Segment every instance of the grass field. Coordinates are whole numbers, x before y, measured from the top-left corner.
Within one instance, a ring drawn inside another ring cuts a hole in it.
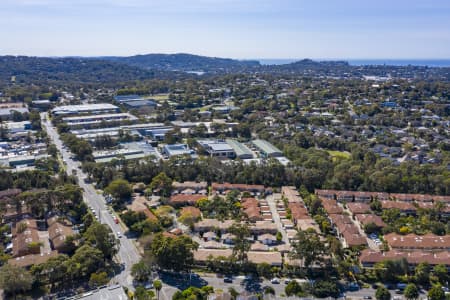
[[[149,98],[153,99],[159,102],[162,101],[168,100],[169,98],[169,94],[157,94],[155,95],[149,96]]]
[[[341,159],[346,159],[350,158],[351,154],[348,152],[341,151],[327,150],[327,151],[333,158],[334,159],[340,158]]]

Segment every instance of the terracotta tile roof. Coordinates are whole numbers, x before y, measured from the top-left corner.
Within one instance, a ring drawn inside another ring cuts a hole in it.
[[[401,235],[395,233],[391,233],[384,236],[385,239],[391,248],[398,249],[426,249],[430,250],[437,249],[435,250],[443,249],[450,250],[450,235],[442,236],[438,236],[430,233],[425,235],[420,236],[415,234]]]
[[[343,238],[344,238],[346,243],[348,247],[356,246],[360,246],[367,245],[367,241],[365,237],[358,233],[344,232],[343,234]]]
[[[13,239],[12,241],[13,245],[13,256],[15,257],[22,256],[30,254],[37,254],[41,251],[39,247],[32,249],[28,248],[30,243],[38,243],[40,242],[38,233],[36,220],[32,219],[27,219],[17,223],[16,224],[12,231]],[[23,229],[21,224],[22,224],[26,224]]]
[[[52,244],[54,249],[60,251],[64,251],[65,249],[65,242],[67,237],[74,235],[74,233],[71,225],[68,225],[58,221],[54,222],[51,222],[51,224],[48,229],[49,234],[49,238]]]
[[[201,217],[201,211],[197,207],[189,206],[185,206],[187,207],[183,207],[180,212],[180,215],[187,214],[187,213],[192,215],[192,216],[196,218]]]
[[[204,189],[207,189],[207,183],[203,181],[204,182],[196,182],[190,181],[187,181],[183,182],[173,182],[172,185],[173,188],[180,191],[183,190],[187,189],[191,189],[196,191]]]
[[[350,202],[352,203],[347,203],[346,205],[350,212],[351,212],[354,214],[363,214],[371,211],[370,206],[369,204],[356,202]]]
[[[355,218],[359,221],[358,222],[364,226],[370,223],[373,223],[379,227],[382,228],[387,226],[385,222],[380,218],[382,217],[372,214],[357,214]]]
[[[434,201],[437,202],[443,202],[450,203],[450,196],[433,196]]]
[[[218,228],[225,231],[228,230],[229,227],[233,225],[234,221],[232,220],[228,220],[220,221],[216,219],[204,219],[194,224],[194,230],[197,231],[209,231],[215,229],[213,228]]]
[[[282,265],[282,258],[279,252],[250,251],[247,253],[249,261],[254,262],[252,263],[259,264],[265,262],[274,265]],[[199,249],[194,252],[194,259],[197,261],[206,262],[209,256],[216,257],[229,257],[232,253],[231,249]]]
[[[201,199],[206,198],[204,197],[206,196],[202,195],[193,194],[195,195],[176,194],[178,195],[173,195],[170,197],[169,204],[172,205],[178,206],[185,205],[193,205],[199,201]]]
[[[292,202],[288,204],[288,208],[290,209],[292,218],[295,222],[295,220],[310,218],[307,210],[301,203],[297,202]]]
[[[288,202],[303,202],[298,192],[295,187],[291,186],[283,186],[281,189],[281,191],[282,195],[286,198]]]
[[[450,251],[435,252],[411,251],[403,251],[393,250],[385,252],[380,252],[369,249],[366,249],[361,252],[359,259],[362,264],[373,264],[384,261],[389,260],[397,260],[402,258],[406,258],[409,263],[415,265],[426,262],[432,265],[443,264],[449,267],[450,265]]]
[[[237,184],[233,184],[225,182],[226,183],[212,183],[211,187],[213,191],[219,191],[234,190],[238,190],[242,192],[245,191],[254,192],[258,192],[262,193],[265,192],[265,187],[262,185],[257,185]]]
[[[343,213],[343,209],[336,204],[338,203],[334,200],[330,200],[322,199],[322,205],[327,213],[330,214],[341,214]]]
[[[8,260],[8,263],[19,267],[29,267],[33,265],[36,265],[44,263],[49,259],[58,255],[58,251],[52,251],[50,252],[38,254],[31,254],[14,258]]]
[[[391,209],[395,208],[398,209],[403,212],[414,212],[416,211],[416,207],[412,204],[408,202],[392,201],[381,201],[382,207],[384,209]]]

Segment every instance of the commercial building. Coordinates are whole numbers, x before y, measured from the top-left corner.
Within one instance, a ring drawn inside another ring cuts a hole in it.
[[[13,114],[16,113],[24,114],[25,113],[29,113],[29,112],[28,108],[24,107],[9,107],[5,108],[1,108],[0,111],[0,120],[8,120],[12,119]]]
[[[94,151],[92,154],[96,163],[103,163],[108,162],[114,159],[119,159],[119,158],[127,160],[134,159],[140,159],[148,156],[152,156],[157,157],[159,156],[156,151],[151,145],[144,142],[135,142],[133,143],[121,144],[121,148],[116,150]]]
[[[116,113],[114,114],[103,114],[91,115],[72,117],[64,117],[63,120],[69,127],[74,128],[80,127],[81,128],[89,128],[93,126],[98,124],[115,122],[130,121],[134,121],[138,119],[136,117],[128,113]]]
[[[271,157],[279,157],[283,156],[282,151],[277,148],[273,145],[265,140],[258,139],[253,141],[252,140],[252,144],[258,149],[262,156],[266,158]]]
[[[235,140],[231,139],[227,139],[226,141],[229,146],[234,150],[236,157],[236,158],[245,159],[250,159],[254,158],[253,152],[245,145]]]
[[[69,105],[65,106],[60,106],[55,108],[51,111],[53,115],[57,116],[62,115],[67,115],[90,114],[100,114],[115,113],[120,111],[118,107],[114,105],[107,103],[97,103],[95,104]]]
[[[150,100],[137,100],[133,101],[127,101],[122,104],[129,109],[139,109],[144,107],[149,108],[155,108],[157,105],[154,101]]]
[[[197,140],[198,144],[212,157],[225,158],[231,158],[231,159],[236,157],[236,154],[232,147],[226,142],[222,140],[210,140],[204,139],[202,140]]]
[[[168,157],[178,156],[183,155],[190,155],[191,157],[195,157],[197,156],[194,150],[190,149],[188,145],[184,144],[172,144],[170,145],[165,145],[162,149],[162,154]]]

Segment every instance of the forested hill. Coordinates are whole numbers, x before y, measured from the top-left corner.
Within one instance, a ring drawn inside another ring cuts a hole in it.
[[[38,57],[16,56],[0,56],[0,82],[3,83],[11,82],[14,78],[16,84],[51,84],[69,82],[73,84],[82,83],[114,83],[153,78],[158,74],[153,71],[127,65],[121,63],[95,59],[77,58],[52,58]]]
[[[150,54],[125,57],[101,57],[100,59],[124,63],[134,66],[150,69],[178,71],[183,71],[187,72],[192,71],[199,71],[211,73],[235,72],[258,68],[262,65],[257,61],[249,60],[237,60],[225,58],[210,57],[188,54],[181,53],[179,54]]]
[[[126,57],[93,57],[89,58],[73,57],[56,58],[42,57],[12,56],[0,56],[0,86],[11,83],[14,78],[16,84],[56,85],[65,84],[100,84],[113,86],[119,83],[156,78],[167,79],[173,79],[197,76],[188,72],[201,72],[207,75],[234,73],[288,75],[319,77],[362,78],[369,75],[373,76],[450,81],[450,68],[434,68],[410,66],[352,66],[343,61],[323,61],[319,62],[307,59],[285,65],[262,65],[257,61],[244,61],[222,58],[209,57],[187,54],[149,54]]]

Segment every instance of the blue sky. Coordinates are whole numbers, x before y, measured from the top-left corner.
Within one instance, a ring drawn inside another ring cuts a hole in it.
[[[0,0],[0,54],[50,56],[82,55],[87,56],[110,55],[129,55],[151,53],[190,53],[213,56],[239,58],[351,58],[356,59],[379,58],[436,58],[450,58],[450,0],[235,0]]]

